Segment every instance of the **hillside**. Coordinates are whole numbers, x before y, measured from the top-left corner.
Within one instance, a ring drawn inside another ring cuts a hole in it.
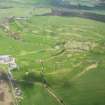
[[[40,105],[60,105],[53,96],[49,97],[49,93],[46,88],[42,88],[43,84],[40,74],[41,70],[41,66],[40,61],[41,59],[43,61],[44,69],[44,74],[46,81],[57,96],[58,97],[63,100],[66,105],[79,105],[84,104],[88,105],[97,104],[105,105],[104,98],[104,92],[105,92],[104,88],[105,84],[104,71],[105,66],[104,65],[104,54],[105,50],[104,45],[104,35],[105,31],[104,30],[105,24],[98,22],[90,20],[77,18],[55,17],[44,17],[40,16],[38,17],[33,17],[27,21],[19,21],[15,20],[9,23],[9,30],[8,32],[0,31],[0,54],[6,54],[13,55],[16,59],[19,66],[19,71],[14,71],[13,73],[16,80],[20,81],[25,78],[26,73],[33,73],[34,78],[28,78],[28,81],[31,80],[35,82],[35,86],[30,87],[27,83],[28,82],[19,84],[23,92],[23,101],[19,105],[29,105],[30,101],[32,104],[36,103]],[[16,39],[8,33],[9,31],[16,33],[21,38],[18,40]],[[43,100],[46,99],[46,101]]]
[[[8,82],[9,87],[7,88],[10,99],[12,101],[19,105],[105,105],[105,75],[104,77],[105,71],[105,22],[100,19],[89,18],[89,16],[83,15],[88,12],[85,10],[82,11],[78,9],[79,14],[81,17],[77,15],[74,16],[68,12],[69,16],[65,15],[59,15],[59,9],[65,13],[70,10],[63,8],[52,6],[48,6],[49,3],[53,3],[46,0],[41,0],[41,2],[38,0],[10,0],[0,0],[0,5],[4,6],[4,1],[6,2],[5,6],[11,6],[13,7],[3,8],[0,11],[1,16],[0,21],[0,55],[10,55],[16,59],[17,67],[10,72],[9,68],[10,64],[8,65],[4,65],[0,64],[0,73],[3,72],[9,76],[6,76],[12,79],[6,79],[6,87]],[[105,15],[103,15],[105,12],[104,10],[100,12],[100,10],[96,10],[92,11],[87,11],[98,18],[97,16],[101,14],[104,18]],[[3,103],[3,100],[0,99],[0,103]],[[9,100],[5,105],[9,105]],[[5,86],[1,84],[1,88]],[[74,12],[78,10],[76,10],[70,11]],[[0,78],[2,82],[2,79],[0,74]],[[2,95],[1,92],[3,89],[0,92],[0,96]],[[13,85],[12,90],[10,87]],[[53,13],[54,8],[55,12]],[[40,5],[44,4],[44,6]]]

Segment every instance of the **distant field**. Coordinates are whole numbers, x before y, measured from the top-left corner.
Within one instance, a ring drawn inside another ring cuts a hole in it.
[[[24,17],[29,16],[31,11],[32,11],[32,7],[30,8],[26,7],[26,8],[23,7],[19,8],[21,7],[16,7],[16,8],[2,9],[0,9],[0,19],[2,19],[6,17],[14,16],[19,17]]]
[[[105,56],[105,32],[104,27],[105,29],[105,23],[103,23],[86,19],[78,18],[70,18],[54,16],[34,16],[26,21],[21,21],[15,20],[9,23],[9,31],[4,31],[1,27],[0,32],[0,54],[9,54],[15,57],[20,69],[13,72],[14,78],[18,80],[22,80],[26,74],[32,72],[35,76],[34,80],[35,84],[32,86],[26,83],[21,83],[20,86],[23,92],[23,99],[19,105],[30,105],[28,104],[35,105],[61,105],[48,91],[43,85],[40,74],[42,67],[40,60],[44,61],[43,62],[44,68],[44,75],[46,80],[50,87],[53,91],[55,95],[61,99],[67,105],[104,105],[105,103],[104,96],[105,98],[105,75],[104,77],[105,69],[105,60],[104,62]],[[19,38],[19,40],[14,39],[14,36],[10,36],[10,32],[15,33]]]
[[[40,15],[47,14],[52,12],[51,9],[52,8],[47,8],[49,7],[45,8],[34,8],[31,13],[33,14],[31,15]]]

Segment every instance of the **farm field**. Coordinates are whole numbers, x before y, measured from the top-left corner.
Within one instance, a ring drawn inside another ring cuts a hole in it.
[[[19,70],[15,70],[13,73],[15,79],[19,80],[23,80],[26,73],[32,73],[36,76],[34,78],[35,86],[30,87],[29,85],[26,87],[27,84],[19,84],[23,91],[23,101],[19,105],[27,105],[31,102],[32,104],[37,103],[41,105],[46,105],[50,103],[52,105],[59,105],[53,97],[49,95],[46,89],[43,85],[40,74],[42,66],[41,68],[40,60],[44,61],[43,62],[44,68],[44,73],[46,80],[48,83],[50,88],[53,89],[54,93],[64,101],[66,105],[72,104],[76,105],[87,104],[85,105],[99,104],[104,105],[104,91],[105,93],[104,86],[105,86],[104,79],[104,67],[105,69],[104,62],[104,54],[105,50],[104,45],[104,35],[105,31],[104,30],[105,24],[103,23],[90,20],[86,19],[76,18],[56,17],[50,16],[51,17],[45,16],[36,16],[27,21],[19,21],[15,20],[10,23],[9,26],[10,31],[19,33],[19,40],[15,40],[14,37],[9,36],[9,34],[1,29],[0,39],[1,37],[0,46],[0,54],[7,54],[11,55],[15,57],[19,66]],[[45,103],[42,102],[46,99]],[[29,78],[30,81],[33,78]],[[30,100],[29,98],[30,95]]]
[[[50,13],[51,9],[49,7],[35,8],[33,12],[33,7],[29,8],[24,7],[16,7],[15,9],[11,8],[6,11],[1,11],[2,19],[10,14],[15,17],[8,19],[5,22],[1,21],[0,28],[0,55],[10,55],[15,58],[17,63],[18,67],[12,71],[13,79],[21,91],[21,96],[17,98],[18,105],[105,105],[105,75],[104,77],[105,71],[105,22],[98,21],[84,18],[77,17],[55,16],[41,16],[41,14]],[[8,67],[0,64],[0,70],[7,72]],[[9,105],[8,103],[2,105]],[[10,96],[10,101],[12,99]],[[18,17],[19,19],[15,18]],[[92,11],[95,12],[97,11]]]

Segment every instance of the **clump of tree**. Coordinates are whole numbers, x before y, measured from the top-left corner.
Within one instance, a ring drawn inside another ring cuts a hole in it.
[[[96,6],[104,7],[105,9],[105,0],[97,0],[96,2]]]
[[[3,80],[8,80],[8,74],[6,72],[0,71],[0,78]]]
[[[31,72],[27,72],[23,77],[23,81],[24,80],[27,82],[33,83],[36,82],[41,82],[42,81],[41,78],[40,73]]]
[[[62,4],[64,0],[51,0],[51,4],[54,5],[61,5]]]

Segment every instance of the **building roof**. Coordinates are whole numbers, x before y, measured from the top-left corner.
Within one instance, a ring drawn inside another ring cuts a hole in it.
[[[0,55],[0,63],[3,64],[15,63],[15,58],[11,57],[13,56],[7,55]]]

